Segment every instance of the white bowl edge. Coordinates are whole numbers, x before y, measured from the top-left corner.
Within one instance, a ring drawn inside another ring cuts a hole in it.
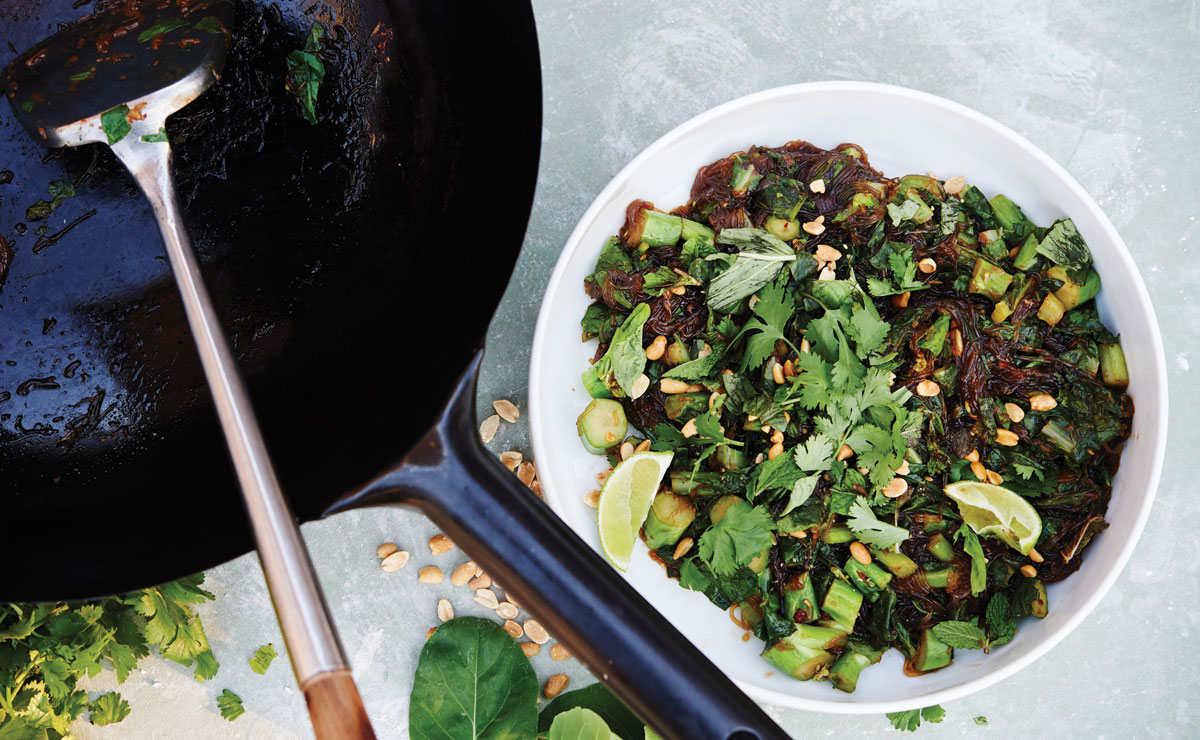
[[[846,94],[936,109],[949,123],[986,133],[1026,154],[1072,196],[1080,210],[1072,211],[1090,245],[1111,245],[1096,254],[1102,277],[1119,270],[1128,274],[1125,299],[1133,301],[1115,316],[1105,315],[1105,320],[1150,330],[1136,339],[1142,351],[1129,354],[1135,409],[1134,435],[1127,446],[1139,450],[1140,489],[1128,492],[1120,485],[1130,462],[1124,458],[1109,511],[1113,534],[1119,519],[1126,538],[1118,545],[1104,547],[1109,566],[1069,614],[1054,613],[1055,595],[1100,565],[1085,560],[1080,572],[1051,588],[1051,617],[1022,631],[1041,632],[1005,647],[1021,650],[991,654],[961,653],[955,665],[980,674],[962,681],[926,689],[939,676],[958,675],[942,672],[916,679],[897,677],[907,694],[879,700],[835,691],[825,684],[799,683],[784,684],[790,691],[767,687],[738,675],[732,678],[751,696],[772,703],[806,710],[843,713],[876,713],[898,711],[954,700],[1003,680],[1049,651],[1088,615],[1112,585],[1127,562],[1146,521],[1159,480],[1165,449],[1167,421],[1167,388],[1164,353],[1153,308],[1134,261],[1111,223],[1084,189],[1061,166],[1014,131],[970,108],[926,93],[896,86],[858,82],[812,82],[770,89],[739,98],[702,113],[665,134],[635,157],[599,194],[571,234],[551,276],[539,315],[531,354],[529,408],[533,446],[547,502],[562,517],[570,494],[577,500],[593,484],[556,468],[549,435],[574,434],[543,423],[556,405],[543,398],[550,382],[578,387],[582,363],[568,376],[544,376],[546,358],[551,355],[586,356],[575,332],[579,351],[565,350],[550,337],[552,324],[568,321],[578,327],[578,314],[563,318],[558,295],[570,290],[582,296],[582,284],[566,284],[575,256],[583,251],[593,261],[601,245],[582,241],[602,213],[617,207],[621,213],[634,196],[659,201],[648,193],[620,193],[645,163],[681,140],[741,110],[826,94]],[[876,167],[893,177],[904,174],[879,163],[887,157],[851,135],[834,141],[813,141],[826,148],[846,140],[861,144]],[[658,194],[664,208],[684,202],[696,167],[680,169],[682,191]],[[864,671],[862,684],[884,680],[900,664],[892,650],[890,663]],[[670,600],[704,604],[728,623],[728,619],[702,597],[672,585]],[[779,145],[784,141],[764,141],[749,133],[745,141],[703,160],[707,162],[752,144]],[[568,523],[595,547],[594,519],[584,524],[567,516]],[[798,123],[788,139],[811,139]],[[1026,208],[1040,224],[1048,222],[1033,209]],[[627,578],[639,577],[636,561]],[[1015,201],[1025,206],[1025,201],[1008,188]],[[981,174],[963,171],[970,182]],[[1092,549],[1108,542],[1102,534]],[[689,635],[699,646],[705,638]],[[1101,303],[1102,314],[1113,314]]]

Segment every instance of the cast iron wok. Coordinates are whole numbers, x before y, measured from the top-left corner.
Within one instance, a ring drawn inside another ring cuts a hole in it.
[[[359,505],[408,503],[422,508],[637,711],[670,738],[770,738],[786,736],[506,471],[476,440],[473,403],[479,342],[517,254],[531,201],[540,137],[540,85],[532,14],[527,4],[387,2],[242,7],[222,83],[168,122],[187,218],[215,303],[221,308],[281,478],[297,516],[308,519]],[[75,599],[150,585],[208,567],[252,549],[235,481],[152,218],[117,163],[104,148],[44,152],[6,115],[0,117],[3,172],[0,179],[0,402],[0,557],[37,566],[8,569],[0,582],[4,600]],[[316,20],[330,29],[318,126],[308,126],[282,86],[282,63]],[[11,53],[82,13],[65,0],[53,0],[33,9],[11,0],[1,4]],[[77,192],[45,218],[26,210],[63,179]],[[87,544],[86,557],[62,543]]]

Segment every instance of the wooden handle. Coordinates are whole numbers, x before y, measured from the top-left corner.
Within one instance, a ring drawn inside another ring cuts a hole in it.
[[[314,732],[317,740],[375,740],[375,734],[352,676],[348,668],[319,674],[305,682],[301,687],[306,699]]]

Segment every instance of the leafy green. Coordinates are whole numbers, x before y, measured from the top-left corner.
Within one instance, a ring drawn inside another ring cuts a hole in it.
[[[442,624],[426,642],[421,652],[410,698],[409,733],[413,740],[522,740],[533,737],[536,731],[538,682],[532,666],[512,637],[493,621],[472,617],[458,617]]]
[[[1055,223],[1038,245],[1037,252],[1048,258],[1054,263],[1070,270],[1080,270],[1090,265],[1092,261],[1092,254],[1071,219],[1063,219]]]
[[[766,492],[778,489],[791,489],[800,478],[804,477],[804,472],[794,464],[794,456],[785,452],[772,460],[765,460],[755,468],[753,481],[753,485],[749,492],[750,498],[756,499]]]
[[[140,139],[142,142],[153,143],[165,143],[169,141],[165,128],[161,125],[159,131],[155,133],[141,136]]]
[[[908,530],[904,528],[879,521],[877,517],[866,501],[865,497],[859,496],[850,506],[851,517],[847,520],[847,526],[854,532],[857,539],[867,545],[885,550],[894,547],[908,538]]]
[[[834,445],[832,439],[820,432],[810,435],[803,445],[796,448],[794,456],[795,465],[802,470],[810,472],[829,470],[834,458]]]
[[[973,718],[974,723],[978,726],[985,726],[989,724],[989,722],[986,716],[981,715]]]
[[[219,19],[213,16],[205,16],[193,26],[193,29],[214,34],[223,34],[225,31]]]
[[[129,107],[123,104],[101,113],[101,127],[106,135],[108,143],[111,146],[123,139],[130,131],[132,127],[127,118]]]
[[[560,694],[542,709],[538,719],[538,733],[543,734],[550,730],[551,723],[561,714],[575,708],[583,708],[595,713],[606,723],[611,732],[622,740],[643,740],[644,733],[642,721],[630,710],[602,683],[594,683],[584,688]]]
[[[39,200],[27,208],[25,216],[27,222],[35,222],[44,220],[60,206],[64,200],[77,196],[75,189],[70,180],[57,180],[50,183],[48,190],[51,197],[50,201],[44,200]]]
[[[758,555],[773,544],[773,519],[767,510],[739,500],[729,506],[723,518],[700,536],[698,553],[716,575],[729,575],[740,566],[747,565]]]
[[[818,475],[809,475],[795,481],[787,504],[780,513],[781,516],[785,516],[793,510],[803,505],[807,502],[814,492],[819,479]]]
[[[972,596],[983,592],[986,588],[987,572],[987,560],[977,534],[964,522],[955,533],[955,541],[962,537],[965,552],[971,559],[971,566],[970,579]]]
[[[1003,594],[997,593],[990,599],[985,614],[986,631],[990,646],[996,646],[1005,644],[1011,641],[1016,633],[1016,621],[1007,597]]]
[[[984,631],[971,621],[944,621],[932,626],[932,634],[936,639],[949,646],[956,649],[982,649],[988,646],[987,636]]]
[[[643,328],[650,315],[651,310],[648,303],[641,303],[633,310],[616,331],[607,351],[592,367],[591,371],[601,378],[610,389],[618,388],[625,396],[632,396],[632,384],[643,372],[647,361],[645,352],[642,346]]]
[[[741,250],[730,267],[716,276],[709,285],[707,302],[712,310],[727,313],[735,309],[742,299],[758,291],[777,277],[784,263],[796,260],[796,255],[792,247],[764,230],[754,228],[724,229],[715,237],[718,243],[739,246]]]
[[[945,716],[945,710],[938,704],[918,710],[910,710],[885,714],[893,726],[893,728],[904,731],[914,731],[920,727],[922,720],[932,723],[941,723]]]
[[[186,21],[178,18],[161,21],[141,31],[137,38],[138,43],[144,43],[188,24]]]
[[[259,647],[256,651],[254,656],[248,661],[250,666],[254,672],[261,675],[265,673],[274,659],[278,656],[272,644],[267,644]]]
[[[131,708],[127,700],[123,699],[118,692],[108,692],[98,697],[87,705],[90,712],[89,720],[92,725],[103,726],[116,723],[121,721],[130,714]]]
[[[743,333],[750,332],[741,364],[742,370],[760,367],[774,351],[776,341],[781,340],[790,344],[784,335],[784,331],[794,309],[795,304],[793,298],[785,292],[784,288],[775,283],[770,283],[759,291],[759,299],[754,305],[752,311],[758,317],[747,321],[742,330]]]
[[[608,726],[600,716],[588,709],[581,707],[576,707],[560,714],[554,718],[548,733],[548,740],[609,740],[612,734]]]
[[[324,80],[326,71],[323,63],[317,55],[321,49],[321,41],[325,32],[321,24],[314,24],[303,49],[290,52],[287,58],[286,89],[296,97],[300,105],[303,117],[312,125],[316,125],[317,119],[315,110],[319,89]]]
[[[234,721],[245,713],[242,698],[228,689],[224,689],[221,695],[217,696],[217,702],[220,713],[223,718],[229,721]]]

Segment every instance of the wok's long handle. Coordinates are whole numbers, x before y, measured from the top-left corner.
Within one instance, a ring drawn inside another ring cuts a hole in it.
[[[480,358],[476,358],[439,422],[406,458],[405,464],[358,494],[342,500],[330,512],[366,505],[406,500],[420,507],[510,595],[540,621],[618,695],[633,710],[669,740],[784,740],[789,736],[538,499],[479,442],[474,420],[474,381]]]
[[[299,529],[277,479],[238,368],[208,294],[177,204],[170,167],[170,145],[165,142],[144,142],[130,134],[112,147],[133,175],[153,207],[230,452],[249,515],[261,563],[298,683],[305,695],[318,740],[374,740],[374,734],[364,710]]]

